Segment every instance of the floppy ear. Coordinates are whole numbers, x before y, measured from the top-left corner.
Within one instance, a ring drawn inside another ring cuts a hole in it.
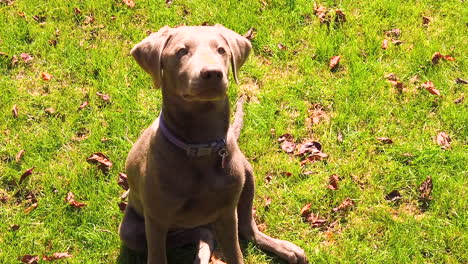
[[[170,29],[167,25],[155,33],[152,33],[147,37],[139,43],[135,45],[131,51],[132,56],[134,57],[137,62],[146,72],[152,76],[156,88],[160,88],[161,86],[162,66],[161,68],[161,55],[163,50],[167,43],[170,38]]]
[[[238,82],[237,72],[246,60],[250,52],[251,48],[251,44],[249,40],[235,32],[217,23],[214,27],[215,27],[221,35],[227,42],[231,52],[231,63],[234,78],[237,84]]]

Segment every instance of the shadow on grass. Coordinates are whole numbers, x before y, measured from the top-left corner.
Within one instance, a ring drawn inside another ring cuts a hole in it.
[[[182,264],[193,263],[196,253],[196,244],[191,244],[178,248],[170,249],[167,251],[168,263],[171,264]],[[120,249],[120,253],[117,259],[117,264],[146,264],[146,254],[137,253],[129,249],[124,245],[122,244]],[[272,259],[267,263],[274,264],[286,264],[288,263],[280,259],[275,255],[268,252],[263,253],[266,254]],[[248,242],[243,240],[242,239],[241,244],[242,251],[244,255],[244,258],[249,255],[246,249],[248,246]]]

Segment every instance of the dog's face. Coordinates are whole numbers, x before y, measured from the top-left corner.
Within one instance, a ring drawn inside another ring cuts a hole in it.
[[[232,31],[220,25],[215,26],[187,27],[170,28],[165,27],[154,33],[135,46],[132,50],[132,54],[141,67],[152,76],[156,87],[162,87],[166,95],[176,96],[186,101],[215,101],[225,98],[228,85],[229,64],[231,63],[235,80],[237,81],[237,71],[245,61],[251,49],[251,44],[247,39]]]

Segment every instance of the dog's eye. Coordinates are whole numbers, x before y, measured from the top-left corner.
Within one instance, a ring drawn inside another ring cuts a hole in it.
[[[182,48],[178,50],[177,53],[178,56],[183,56],[187,54],[188,54],[188,50],[186,48]]]
[[[224,48],[221,47],[220,46],[217,50],[219,54],[224,54],[226,52]]]

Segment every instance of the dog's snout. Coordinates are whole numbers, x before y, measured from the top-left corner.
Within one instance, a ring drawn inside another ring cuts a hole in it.
[[[200,74],[201,78],[205,80],[217,80],[222,79],[223,75],[223,74],[222,70],[218,67],[214,65],[207,65],[201,69]]]

